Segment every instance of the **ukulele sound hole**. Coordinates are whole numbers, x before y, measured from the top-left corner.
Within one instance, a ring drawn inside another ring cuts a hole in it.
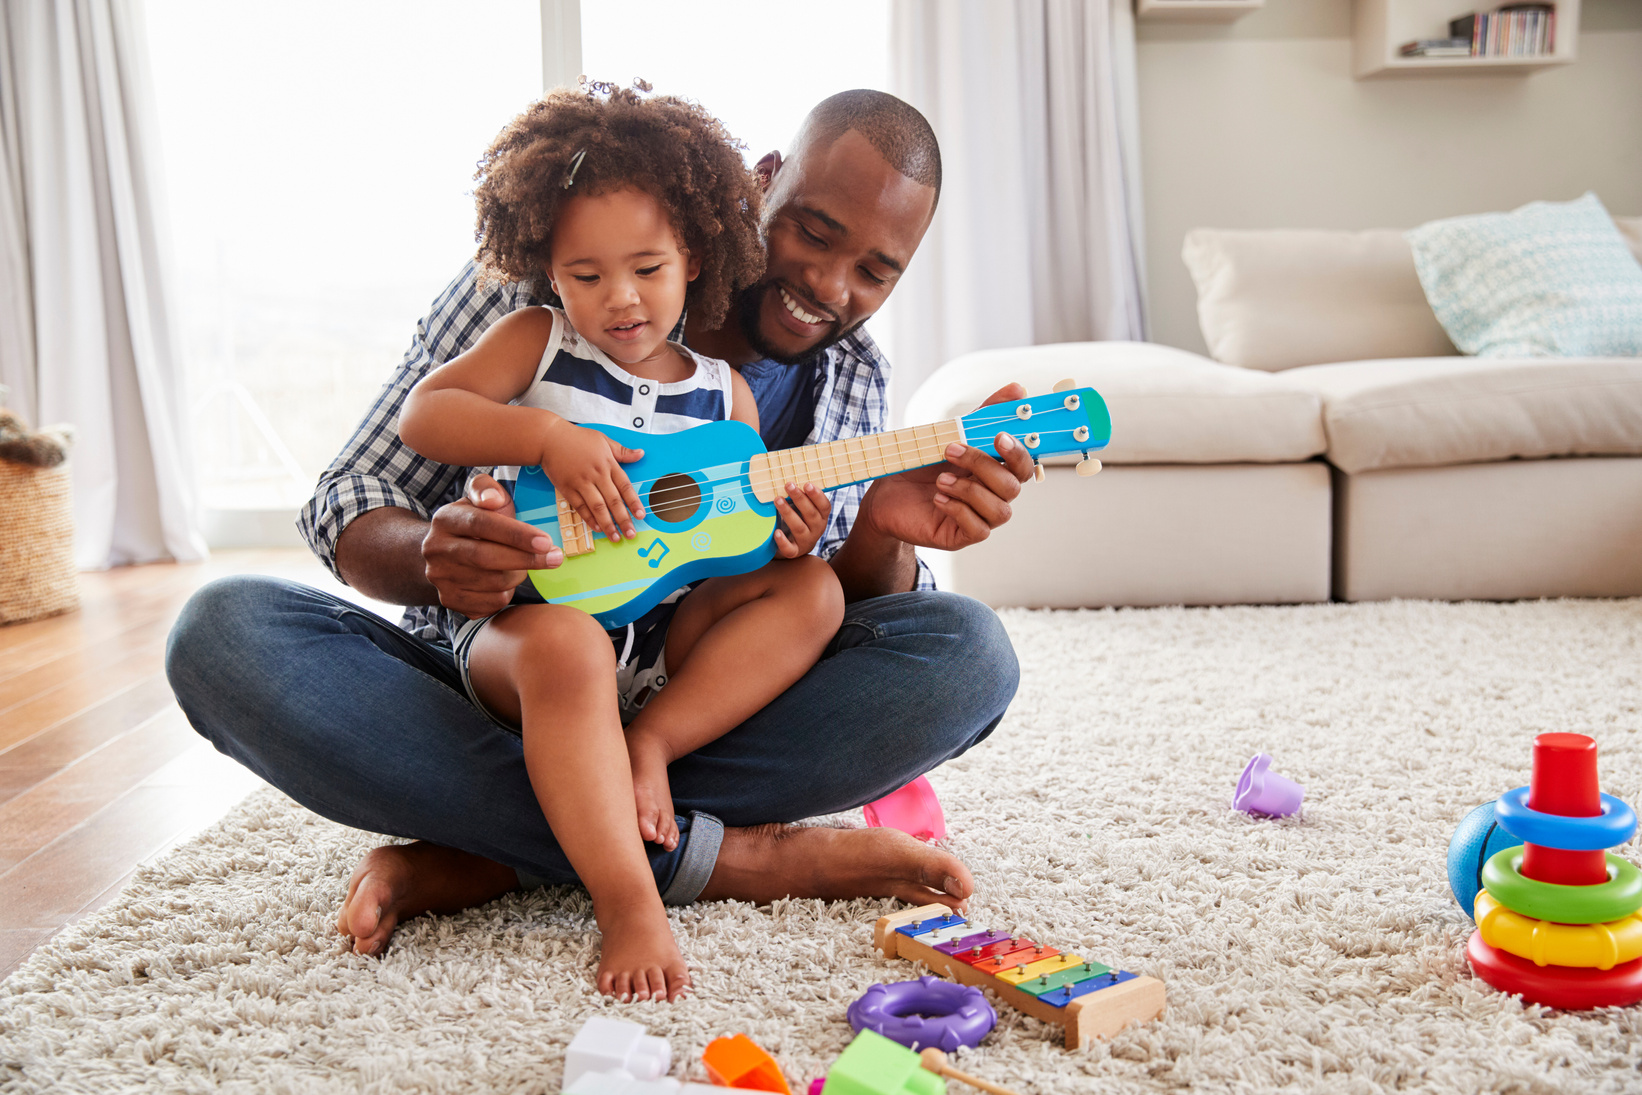
[[[646,499],[647,508],[656,517],[665,522],[678,524],[686,522],[697,512],[702,500],[701,488],[691,476],[684,474],[671,474],[662,477],[654,483]]]

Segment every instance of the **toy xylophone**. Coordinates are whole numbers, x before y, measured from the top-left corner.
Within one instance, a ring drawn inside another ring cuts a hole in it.
[[[1066,1048],[1079,1049],[1093,1036],[1109,1037],[1133,1021],[1147,1022],[1163,1014],[1166,992],[1162,981],[1109,967],[1008,933],[988,931],[972,925],[940,904],[934,904],[886,915],[876,922],[873,945],[888,958],[904,957],[963,983],[994,991],[1006,1003],[1028,1015],[1064,1027]]]

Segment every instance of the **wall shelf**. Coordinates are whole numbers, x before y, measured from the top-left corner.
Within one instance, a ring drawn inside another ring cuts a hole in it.
[[[1413,40],[1446,37],[1449,20],[1472,11],[1491,11],[1505,0],[1353,0],[1353,75],[1359,79],[1402,75],[1489,74],[1527,74],[1574,62],[1576,55],[1581,0],[1557,0],[1554,51],[1545,56],[1433,57],[1403,57],[1397,52],[1403,43]]]
[[[1265,0],[1136,0],[1135,8],[1137,20],[1151,22],[1230,22],[1264,6]]]

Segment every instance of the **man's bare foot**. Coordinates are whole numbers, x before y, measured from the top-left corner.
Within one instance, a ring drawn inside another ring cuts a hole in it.
[[[886,828],[846,829],[770,825],[747,828],[727,828],[713,872],[698,900],[738,899],[762,904],[784,897],[809,897],[833,900],[867,897],[893,897],[915,904],[939,903],[961,910],[974,890],[972,875],[955,856],[898,830]]]
[[[627,744],[632,769],[639,833],[645,841],[659,844],[670,851],[678,847],[679,837],[667,773],[670,755],[665,743],[643,734],[628,733]]]
[[[596,983],[601,993],[623,999],[677,1000],[691,985],[688,969],[673,937],[666,913],[658,895],[652,887],[648,893],[625,900],[595,901],[595,914],[602,936],[600,963]]]
[[[390,845],[374,849],[364,857],[354,871],[337,921],[338,931],[354,940],[354,952],[364,955],[381,954],[398,922],[425,912],[452,913],[488,902],[518,887],[514,869],[479,856],[423,842],[406,845]]]

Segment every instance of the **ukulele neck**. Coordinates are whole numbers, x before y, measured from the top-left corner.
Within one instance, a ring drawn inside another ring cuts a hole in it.
[[[938,423],[908,427],[893,431],[780,450],[754,456],[749,463],[749,479],[754,496],[766,504],[785,494],[784,483],[810,483],[825,491],[943,462],[947,446],[954,442],[966,443],[965,433],[958,418]]]

